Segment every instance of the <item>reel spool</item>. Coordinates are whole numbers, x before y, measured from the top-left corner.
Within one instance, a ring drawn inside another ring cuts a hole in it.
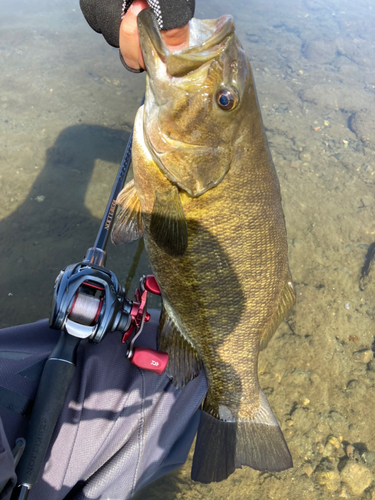
[[[96,323],[100,313],[103,303],[103,297],[99,298],[93,296],[83,292],[77,292],[76,296],[74,300],[73,304],[68,316],[71,320],[84,325],[90,326]],[[89,286],[86,282],[83,285]]]

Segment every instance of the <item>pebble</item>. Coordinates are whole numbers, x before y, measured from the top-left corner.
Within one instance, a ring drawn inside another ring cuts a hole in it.
[[[328,491],[333,492],[337,491],[340,487],[340,474],[336,469],[330,470],[319,469],[315,474],[316,479],[321,486],[325,486],[328,490]]]
[[[341,443],[339,439],[334,436],[330,436],[328,440],[328,444],[329,443],[337,450],[341,448]]]
[[[328,457],[332,455],[334,448],[330,442],[327,442],[325,446],[323,451],[323,455],[324,457]]]
[[[365,350],[359,351],[353,353],[353,357],[356,362],[359,362],[367,364],[368,363],[373,360],[373,351],[369,349]]]
[[[339,479],[346,484],[348,488],[353,495],[361,495],[365,489],[371,485],[373,478],[372,474],[368,468],[364,465],[354,461],[348,460],[341,472]]]
[[[374,137],[375,127],[375,119],[373,113],[363,110],[355,113],[351,120],[351,128],[356,135],[359,140],[369,147],[374,147],[375,143]]]
[[[317,443],[316,447],[319,454],[323,454],[324,450],[324,448],[322,444],[323,443],[318,442],[320,443]]]
[[[336,437],[331,435],[332,436],[329,436],[324,447],[323,451],[323,455],[324,457],[328,457],[330,458],[333,453],[341,448],[341,443],[340,439]],[[334,460],[333,457],[332,460]]]
[[[363,453],[361,457],[368,467],[373,467],[375,464],[375,453],[370,451],[367,451]]]
[[[359,341],[359,338],[355,335],[349,335],[348,339],[350,342],[354,342],[356,345]]]
[[[309,464],[304,464],[302,468],[303,472],[310,478],[314,471],[314,468]]]
[[[304,57],[309,60],[313,62],[319,63],[321,65],[325,63],[331,63],[335,57],[336,53],[336,47],[334,43],[328,42],[324,40],[319,39],[315,40],[312,40],[306,43],[305,44],[302,50]]]
[[[309,162],[311,161],[311,157],[310,153],[305,152],[301,152],[300,154],[299,152],[299,158],[300,160],[305,162]]]
[[[355,450],[354,446],[350,445],[349,444],[346,448],[346,454],[348,457],[352,456]]]
[[[308,398],[304,397],[303,396],[300,400],[300,404],[305,407],[306,407],[310,404],[310,400]]]
[[[344,486],[343,486],[339,494],[339,498],[350,499],[351,497],[351,496],[348,492],[346,487]]]

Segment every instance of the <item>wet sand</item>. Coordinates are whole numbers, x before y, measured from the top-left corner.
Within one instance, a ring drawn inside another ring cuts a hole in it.
[[[190,481],[191,458],[183,468],[162,479],[138,495],[137,499],[172,500],[318,499],[341,498],[375,499],[375,424],[375,391],[374,330],[375,268],[359,283],[369,245],[374,242],[375,108],[375,10],[370,1],[348,2],[312,0],[281,2],[239,2],[229,5],[203,0],[197,4],[196,17],[215,17],[227,12],[234,15],[238,32],[252,64],[265,127],[281,186],[288,233],[290,265],[297,291],[297,304],[260,357],[260,381],[283,431],[294,460],[294,469],[281,473],[257,472],[245,467],[220,484],[202,485]],[[16,9],[0,19],[1,34],[0,51],[0,185],[3,201],[0,207],[1,281],[1,326],[23,323],[47,316],[54,279],[62,267],[80,260],[93,241],[143,92],[143,76],[127,74],[118,61],[118,53],[87,27],[75,2],[44,2],[34,5],[22,1],[22,15]],[[109,248],[108,265],[124,282],[136,248],[135,244],[128,249]],[[150,270],[144,257],[138,274]]]

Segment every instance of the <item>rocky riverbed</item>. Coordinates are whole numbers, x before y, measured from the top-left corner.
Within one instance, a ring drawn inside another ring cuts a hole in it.
[[[373,358],[375,326],[375,271],[371,263],[371,245],[375,240],[374,178],[375,174],[375,8],[370,0],[359,0],[354,5],[344,0],[264,1],[235,1],[230,4],[211,0],[197,1],[196,17],[216,17],[226,12],[235,16],[238,33],[251,61],[266,130],[281,186],[289,240],[290,265],[297,292],[297,303],[260,358],[260,382],[282,427],[294,460],[294,469],[281,473],[257,472],[245,467],[220,484],[202,485],[190,481],[191,456],[183,467],[140,493],[137,500],[233,500],[300,500],[342,498],[375,499],[375,362]],[[0,186],[3,200],[0,209],[0,238],[2,253],[0,275],[1,327],[47,317],[54,279],[62,267],[80,260],[88,247],[92,245],[143,91],[143,76],[127,74],[118,61],[118,53],[87,27],[75,2],[30,1],[17,2],[22,8],[8,6],[1,18],[0,75]],[[137,244],[126,249],[109,249],[108,266],[125,282]],[[143,255],[137,275],[150,269]]]

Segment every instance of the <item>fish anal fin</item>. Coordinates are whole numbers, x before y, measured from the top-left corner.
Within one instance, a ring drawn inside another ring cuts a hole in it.
[[[163,308],[160,320],[158,339],[158,346],[161,351],[168,353],[169,357],[166,373],[171,379],[174,385],[178,388],[185,386],[191,380],[197,377],[202,367],[202,364],[198,355],[193,347],[182,335],[173,321],[169,316],[164,308]]]
[[[235,471],[236,438],[237,426],[237,422],[225,422],[217,419],[204,411],[201,411],[200,421],[192,464],[191,480],[207,484],[213,482],[219,482],[225,479]]]
[[[119,210],[111,235],[112,242],[116,245],[127,243],[138,240],[143,236],[144,230],[141,212],[141,207],[134,184],[134,179],[133,181],[128,182],[119,194],[117,198],[117,205],[119,206]]]
[[[281,297],[278,308],[272,319],[272,321],[269,327],[261,338],[259,348],[260,350],[264,350],[267,346],[270,340],[273,336],[277,329],[280,324],[286,316],[289,311],[293,306],[295,302],[295,293],[293,285],[291,278],[285,282],[282,292]]]
[[[186,252],[188,240],[187,225],[178,190],[175,186],[171,186],[171,189],[163,193],[156,193],[153,209],[150,222],[150,232],[157,245],[167,253],[172,256],[181,256]]]
[[[292,459],[281,430],[264,394],[260,391],[257,410],[254,414],[254,418],[246,419],[239,418],[228,421],[219,420],[205,411],[201,411],[201,418],[197,436],[191,475],[193,480],[204,483],[217,482],[224,480],[237,469],[245,465],[257,470],[280,471],[293,467]],[[232,413],[228,409],[228,414]]]

